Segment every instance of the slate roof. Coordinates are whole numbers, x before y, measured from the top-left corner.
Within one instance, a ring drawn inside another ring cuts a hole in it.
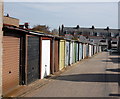
[[[90,28],[86,28],[82,27],[78,28],[74,27],[64,27],[63,30],[63,32],[68,31],[69,33],[74,32],[81,32],[86,33],[86,32],[90,33],[94,32],[103,33],[109,33],[107,32],[114,33],[120,33],[120,30],[118,29],[111,29],[107,30],[106,28],[93,28],[95,29]]]

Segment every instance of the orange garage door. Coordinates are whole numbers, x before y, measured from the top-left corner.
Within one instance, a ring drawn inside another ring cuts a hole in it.
[[[8,92],[11,91],[11,90],[19,85],[19,60],[20,54],[19,56],[20,42],[20,37],[12,36],[4,36],[3,39],[3,95]]]

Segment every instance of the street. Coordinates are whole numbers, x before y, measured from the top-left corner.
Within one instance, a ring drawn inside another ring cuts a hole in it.
[[[49,83],[42,87],[27,94],[23,97],[107,97],[120,96],[119,89],[119,82],[120,74],[119,76],[120,69],[119,64],[118,66],[120,60],[117,54],[115,53],[114,53],[110,55],[109,54],[108,52],[104,52],[100,53],[91,58],[87,59],[86,59],[82,61],[71,69],[66,71],[56,78],[51,80]]]

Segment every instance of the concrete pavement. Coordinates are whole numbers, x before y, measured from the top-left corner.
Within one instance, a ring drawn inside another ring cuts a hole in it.
[[[116,97],[120,95],[119,92],[119,74],[118,74],[120,71],[118,63],[118,55],[114,54],[110,55],[109,54],[108,52],[102,52],[104,53],[99,53],[99,54],[90,59],[86,59],[85,61],[82,61],[73,68],[64,72],[58,77],[54,79],[54,78],[47,84],[44,86],[25,95],[23,96],[26,97],[111,97],[115,96]]]

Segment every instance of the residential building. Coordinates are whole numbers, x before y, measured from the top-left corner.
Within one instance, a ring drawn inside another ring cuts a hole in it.
[[[96,28],[93,26],[90,28],[85,28],[81,27],[78,25],[75,27],[65,27],[63,24],[59,30],[59,34],[60,36],[64,36],[68,38],[74,38],[76,39],[80,37],[80,35],[82,35],[86,37],[86,39],[95,43],[96,42],[97,44],[97,42],[102,45],[102,50],[107,49],[111,49],[111,40],[112,40],[119,36],[119,32],[120,33],[118,29],[110,29],[109,27],[105,28]]]

